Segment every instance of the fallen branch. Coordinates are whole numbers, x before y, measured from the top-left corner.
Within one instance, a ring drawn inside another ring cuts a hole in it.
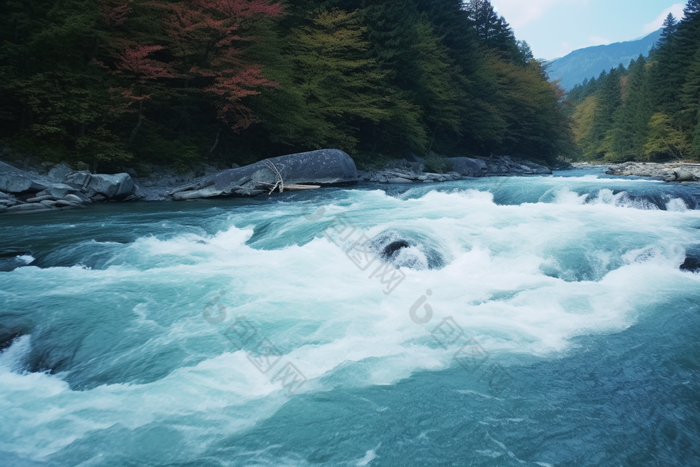
[[[270,196],[279,186],[280,193],[283,193],[285,187],[283,178],[280,172],[274,164],[268,160],[263,161],[267,167],[276,175],[276,181],[269,193]],[[260,182],[267,185],[272,185],[267,183]]]

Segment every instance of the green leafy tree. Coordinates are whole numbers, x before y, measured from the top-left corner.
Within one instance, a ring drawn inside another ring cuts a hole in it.
[[[689,148],[686,137],[681,131],[674,127],[671,117],[662,113],[657,113],[652,116],[649,122],[649,134],[647,142],[644,148],[645,154],[648,160],[666,159],[670,157],[682,159]]]

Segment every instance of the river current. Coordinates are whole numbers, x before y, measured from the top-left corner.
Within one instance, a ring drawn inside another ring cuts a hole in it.
[[[0,218],[0,466],[429,466],[700,465],[700,185],[608,177],[595,170],[576,170],[540,177],[489,178],[432,185],[363,185],[242,200],[100,205],[81,210]]]

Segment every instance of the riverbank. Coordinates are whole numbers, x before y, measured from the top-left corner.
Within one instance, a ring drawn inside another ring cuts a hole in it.
[[[357,169],[352,158],[344,152],[335,150],[320,150],[265,160],[248,166],[224,169],[203,165],[182,174],[168,168],[154,168],[145,178],[129,168],[119,174],[93,174],[88,170],[74,170],[66,164],[39,163],[31,160],[13,161],[11,165],[0,161],[0,213],[28,213],[79,208],[94,203],[117,201],[177,201],[230,196],[255,196],[284,190],[284,185],[297,184],[327,186],[365,182],[392,184],[437,183],[491,176],[516,176],[552,174],[552,169],[532,162],[514,159],[508,156],[493,156],[486,158],[473,158],[461,157],[442,160],[442,170],[434,171],[426,170],[426,161],[418,156],[392,161],[382,168],[364,171]]]
[[[535,163],[506,156],[444,158],[439,172],[427,170],[425,159],[415,156],[389,162],[383,167],[372,170],[357,170],[352,158],[340,150],[321,150],[269,159],[247,166],[221,170],[213,166],[201,165],[183,174],[168,168],[156,167],[145,177],[130,169],[118,174],[93,174],[86,170],[75,170],[64,164],[33,163],[25,161],[15,162],[13,166],[0,161],[0,213],[28,213],[80,208],[92,203],[136,201],[176,201],[233,196],[251,197],[279,191],[284,184],[308,184],[320,186],[344,185],[362,182],[393,184],[439,183],[484,177],[545,175],[553,173],[550,168]],[[628,162],[621,164],[579,163],[558,165],[556,170],[599,168],[608,175],[648,177],[660,179],[670,182],[697,182],[700,178],[700,163],[646,163]]]

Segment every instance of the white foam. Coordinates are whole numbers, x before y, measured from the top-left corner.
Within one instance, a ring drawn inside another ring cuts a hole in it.
[[[16,257],[16,258],[21,261],[28,265],[29,264],[33,263],[36,259],[32,256],[30,255],[20,255]]]
[[[381,446],[381,442],[376,448],[372,450],[368,450],[363,458],[358,461],[355,465],[359,467],[363,467],[369,465],[370,465],[371,462],[377,458],[376,450]]]
[[[678,198],[674,198],[667,202],[666,207],[668,211],[673,212],[688,212],[688,207],[682,199]]]

